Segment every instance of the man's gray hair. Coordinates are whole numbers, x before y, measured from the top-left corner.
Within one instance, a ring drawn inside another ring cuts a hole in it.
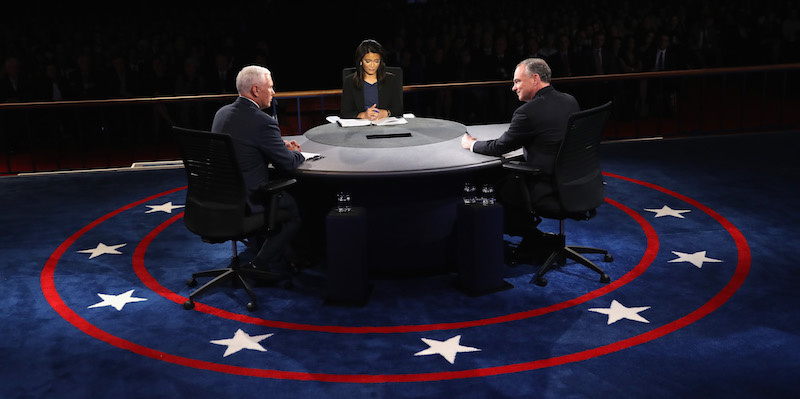
[[[538,58],[529,58],[520,62],[516,67],[524,66],[528,76],[532,76],[534,74],[538,74],[542,82],[546,83],[550,83],[552,75],[551,69],[544,59]]]
[[[267,68],[256,65],[250,65],[245,67],[237,74],[236,81],[236,88],[239,95],[248,94],[253,85],[262,84],[266,81],[265,75],[272,73]]]

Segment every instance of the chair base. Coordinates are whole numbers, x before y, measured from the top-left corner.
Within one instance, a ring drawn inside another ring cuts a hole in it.
[[[562,266],[566,264],[567,259],[574,261],[587,267],[600,275],[600,282],[605,283],[611,282],[609,277],[600,267],[580,254],[604,254],[604,262],[613,262],[613,257],[606,250],[592,247],[574,246],[566,246],[566,237],[563,231],[563,220],[560,233],[556,234],[549,233],[545,234],[545,238],[540,244],[550,249],[549,255],[545,259],[535,276],[530,281],[540,286],[547,286],[547,281],[543,276],[557,265]],[[528,258],[515,250],[511,255],[509,263],[512,267],[520,263],[522,258]],[[537,263],[543,258],[531,259]]]
[[[535,276],[531,279],[531,283],[541,286],[547,286],[547,281],[543,276],[555,267],[555,265],[565,265],[567,258],[583,265],[599,274],[601,283],[610,283],[610,277],[597,265],[580,254],[604,254],[604,262],[612,262],[613,258],[606,250],[592,247],[572,246],[565,245],[565,235],[558,234],[563,244],[554,250],[550,255],[537,272]]]
[[[250,298],[250,302],[246,305],[247,311],[254,311],[258,309],[258,299],[245,277],[264,282],[275,282],[285,279],[283,274],[274,272],[254,269],[240,269],[238,266],[238,258],[233,258],[229,267],[198,272],[193,274],[191,278],[187,281],[187,286],[194,287],[198,284],[197,278],[212,277],[212,279],[190,294],[187,301],[183,305],[184,309],[189,310],[193,309],[195,305],[194,300],[201,295],[213,288],[230,280],[233,280],[233,284],[242,287]]]

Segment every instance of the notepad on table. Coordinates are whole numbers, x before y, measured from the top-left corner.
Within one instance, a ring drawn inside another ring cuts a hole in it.
[[[388,117],[372,121],[364,119],[339,119],[335,122],[344,127],[369,126],[369,125],[380,126],[396,125],[407,124],[408,122],[405,118],[401,117]]]

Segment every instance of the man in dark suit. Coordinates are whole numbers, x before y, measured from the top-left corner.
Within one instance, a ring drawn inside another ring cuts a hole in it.
[[[0,70],[0,102],[23,102],[35,100],[35,87],[24,72],[22,64],[18,58],[12,56],[6,59],[3,66],[3,70]]]
[[[680,49],[672,45],[670,36],[665,33],[661,33],[657,38],[657,42],[643,55],[643,65],[645,71],[656,71],[675,70],[682,69],[682,59]]]
[[[235,71],[231,66],[231,60],[229,55],[223,52],[221,52],[216,54],[214,61],[214,66],[209,73],[207,80],[211,92],[220,94],[227,93],[232,93],[235,88]]]
[[[657,36],[657,41],[653,47],[644,54],[643,59],[643,70],[650,71],[656,72],[683,69],[683,63],[681,49],[677,46],[672,44],[670,36],[666,33],[662,33]],[[651,80],[646,82],[646,97],[651,111],[653,111],[658,115],[670,115],[677,112],[678,100],[678,86],[676,80],[667,77],[657,80]]]
[[[578,71],[575,64],[577,59],[579,59],[572,50],[569,36],[565,34],[561,34],[558,39],[558,44],[557,51],[548,57],[548,63],[551,67],[552,71],[554,77],[570,77],[576,75]]]
[[[589,75],[597,75],[615,73],[613,65],[615,61],[614,57],[610,51],[606,51],[607,47],[605,43],[605,34],[601,32],[596,32],[592,39],[592,46],[584,50],[583,61],[583,68]]]
[[[514,113],[508,130],[496,140],[480,141],[466,133],[461,139],[462,147],[481,154],[497,156],[522,148],[525,161],[542,171],[542,176],[528,182],[531,199],[534,203],[545,196],[552,195],[555,189],[552,185],[550,176],[554,168],[555,158],[566,131],[567,122],[570,115],[580,110],[579,104],[572,95],[560,92],[550,85],[551,71],[547,63],[539,58],[529,58],[519,63],[515,70],[512,90],[517,93],[519,100],[525,102]],[[509,234],[522,235],[524,239],[531,235],[542,234],[527,224],[516,227],[514,222],[526,219],[518,216],[522,208],[522,196],[516,188],[516,184],[500,182],[498,189],[498,199],[506,209],[506,229]]]
[[[234,102],[219,109],[215,115],[211,131],[229,134],[233,139],[234,148],[247,190],[247,204],[251,213],[265,212],[263,200],[259,194],[258,187],[269,181],[269,164],[280,171],[292,171],[305,161],[296,141],[283,140],[278,123],[274,118],[262,111],[271,104],[274,93],[274,84],[270,71],[263,67],[251,65],[244,68],[237,75],[236,86],[239,96]],[[278,267],[287,263],[286,254],[292,239],[299,229],[301,224],[297,204],[289,193],[284,193],[278,205],[279,209],[287,211],[291,216],[270,239],[264,242],[256,256],[248,267],[265,268]]]

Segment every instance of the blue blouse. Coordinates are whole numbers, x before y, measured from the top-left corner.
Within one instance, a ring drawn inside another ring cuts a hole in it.
[[[364,111],[373,105],[378,104],[378,86],[377,82],[373,84],[368,83],[363,81],[364,105]]]

